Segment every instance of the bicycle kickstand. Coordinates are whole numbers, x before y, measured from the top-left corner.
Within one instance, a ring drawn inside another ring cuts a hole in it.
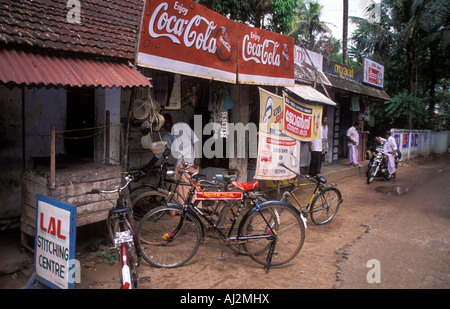
[[[275,250],[276,242],[276,238],[274,238],[271,242],[269,249],[268,255],[267,258],[267,264],[265,268],[266,275],[269,271],[269,269],[271,265],[273,255]]]

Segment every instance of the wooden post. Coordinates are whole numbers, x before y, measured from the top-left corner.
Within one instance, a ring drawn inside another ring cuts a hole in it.
[[[51,144],[50,163],[50,181],[49,188],[54,190],[56,186],[55,181],[55,172],[56,168],[55,166],[56,146],[56,130],[55,125],[51,125]]]

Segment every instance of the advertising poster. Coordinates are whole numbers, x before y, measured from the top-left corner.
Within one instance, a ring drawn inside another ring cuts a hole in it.
[[[139,41],[137,57],[137,65],[145,67],[187,75],[233,83],[236,83],[236,43],[235,22],[193,1],[187,0],[168,1],[160,0],[146,0],[143,19]]]
[[[383,65],[368,58],[364,58],[363,61],[363,83],[364,83],[381,88],[383,88],[384,84],[384,67]]]
[[[263,89],[259,87],[260,99],[260,124],[259,131],[262,132],[276,134],[281,134],[283,126],[283,104],[282,97],[278,96]]]
[[[74,285],[72,263],[75,258],[75,243],[76,209],[74,206],[54,200],[42,195],[37,195],[36,220],[35,255],[35,272],[38,280],[50,287],[64,289],[73,288]]]
[[[236,27],[237,29],[238,51],[238,83],[243,84],[277,85],[284,86],[294,86],[295,82],[294,75],[294,39],[290,37],[238,23]]]
[[[297,175],[284,168],[279,166],[279,163],[284,163],[286,166],[294,171],[299,172],[300,168],[300,163],[299,159],[300,153],[300,142],[289,137],[259,132],[258,155],[257,165],[254,178],[264,180],[284,180],[293,178]]]
[[[284,115],[283,133],[293,138],[304,142],[313,140],[320,137],[322,113],[322,106],[313,106],[298,102],[291,96],[284,92],[283,91]]]

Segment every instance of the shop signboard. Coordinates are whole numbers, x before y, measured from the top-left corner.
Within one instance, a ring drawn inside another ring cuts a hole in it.
[[[37,195],[35,249],[35,271],[38,281],[49,287],[66,289],[74,287],[74,281],[73,277],[74,271],[75,248],[76,226],[76,207],[50,198],[42,195]]]
[[[363,83],[382,88],[384,87],[384,66],[381,64],[368,58],[364,57],[363,60]]]
[[[332,75],[338,76],[341,78],[354,81],[356,82],[360,82],[361,80],[361,71],[336,61],[334,61],[328,58],[324,57],[323,60],[323,72],[325,72]]]
[[[320,137],[322,113],[322,106],[315,106],[299,102],[283,91],[283,133],[301,141],[311,141]]]
[[[265,30],[252,27],[242,24],[237,24],[238,57],[238,82],[241,84],[252,84],[267,85],[294,86],[295,82],[294,73],[294,38],[282,35]]]
[[[137,66],[145,67],[187,75],[233,83],[236,83],[236,23],[229,19],[193,1],[187,0],[168,1],[162,0],[146,0],[138,47],[137,60]]]
[[[302,47],[295,45],[294,50],[294,62],[301,64],[305,63],[315,67],[318,71],[322,71],[323,63],[323,55],[314,52],[306,49]]]

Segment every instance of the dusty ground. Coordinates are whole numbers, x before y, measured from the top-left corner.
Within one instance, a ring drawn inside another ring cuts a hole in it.
[[[237,256],[225,248],[226,261],[218,260],[224,246],[215,238],[208,237],[192,260],[184,266],[176,269],[154,269],[143,260],[139,269],[141,276],[150,276],[152,282],[140,285],[140,289],[294,289],[315,288],[320,289],[343,288],[450,288],[449,227],[450,212],[449,183],[450,158],[446,155],[414,160],[399,167],[397,184],[377,179],[372,185],[367,185],[364,173],[335,180],[345,199],[337,215],[329,225],[316,226],[309,220],[304,247],[296,259],[283,267],[273,268],[266,274],[263,268],[245,256]],[[118,273],[116,265],[109,265],[106,258],[98,254],[107,252],[105,237],[99,237],[98,232],[96,237],[80,238],[77,257],[82,263],[81,283],[75,285],[77,289],[109,289],[118,287]],[[27,279],[28,272],[24,270],[0,277],[0,288],[13,288],[23,286]],[[369,270],[365,264],[372,258],[381,262],[381,284],[367,284],[366,274]],[[396,187],[408,188],[408,193],[397,195]],[[300,201],[306,201],[306,194],[301,196]]]

